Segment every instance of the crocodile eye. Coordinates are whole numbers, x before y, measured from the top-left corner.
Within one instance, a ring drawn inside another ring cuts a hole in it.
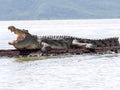
[[[29,33],[28,30],[23,30],[23,32],[28,33]]]

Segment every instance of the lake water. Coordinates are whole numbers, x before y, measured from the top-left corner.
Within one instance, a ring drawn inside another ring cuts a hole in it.
[[[119,90],[120,88],[120,59],[120,54],[107,54],[103,55],[77,55],[68,57],[60,58],[49,59],[32,61],[22,62],[18,62],[17,63],[16,58],[0,58],[0,90],[108,90]],[[79,37],[84,38],[90,38],[95,39],[111,37],[120,37],[120,19],[98,19],[94,20],[90,19],[92,20],[56,20],[26,21],[0,21],[0,49],[13,49],[13,47],[8,45],[8,42],[13,40],[17,37],[16,36],[8,30],[8,26],[13,25],[18,28],[25,29],[29,30],[30,33],[43,36],[46,35],[67,35]]]

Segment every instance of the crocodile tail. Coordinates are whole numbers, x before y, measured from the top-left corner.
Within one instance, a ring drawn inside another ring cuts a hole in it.
[[[78,38],[80,39],[77,38],[78,41],[82,43],[90,43],[94,45],[96,47],[104,47],[115,46],[119,46],[119,38],[117,37],[112,37],[114,38],[110,38],[100,39],[86,39]]]
[[[112,38],[108,38],[96,40],[95,40],[94,44],[95,43],[97,47],[104,47],[115,46],[119,46],[119,38],[118,37],[114,37]]]

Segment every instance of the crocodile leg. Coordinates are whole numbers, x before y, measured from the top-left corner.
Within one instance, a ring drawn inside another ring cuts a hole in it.
[[[73,39],[72,45],[75,45],[79,47],[84,47],[89,49],[93,49],[94,47],[94,45],[90,43],[82,43],[75,39],[74,41]]]

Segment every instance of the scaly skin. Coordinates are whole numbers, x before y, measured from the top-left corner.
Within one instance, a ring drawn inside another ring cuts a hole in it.
[[[8,29],[12,32],[13,32],[18,35],[17,40],[13,41],[14,42],[9,42],[9,44],[14,46],[17,49],[41,49],[43,51],[47,52],[48,50],[55,49],[62,49],[69,50],[67,49],[71,48],[71,46],[83,47],[93,49],[96,47],[100,47],[113,46],[118,46],[119,44],[118,38],[117,37],[104,39],[92,40],[94,39],[84,39],[75,37],[67,36],[42,36],[32,35],[27,31],[29,30],[24,30],[23,28],[23,30],[15,28],[14,26],[9,26]]]

